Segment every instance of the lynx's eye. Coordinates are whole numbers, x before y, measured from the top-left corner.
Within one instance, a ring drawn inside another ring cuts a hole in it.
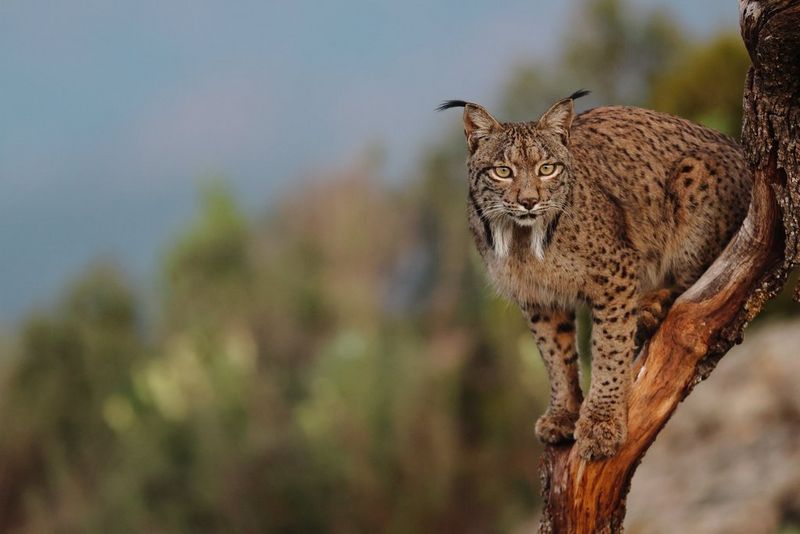
[[[538,174],[544,177],[550,176],[554,174],[557,168],[558,167],[554,164],[545,163],[547,164],[543,164],[539,167]]]
[[[500,179],[507,179],[511,178],[512,174],[513,174],[511,168],[506,166],[499,166],[493,168],[493,172],[496,177]]]

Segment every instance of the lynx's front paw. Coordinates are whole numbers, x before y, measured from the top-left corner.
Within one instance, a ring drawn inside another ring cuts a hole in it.
[[[546,413],[539,418],[536,423],[535,430],[537,436],[542,443],[555,444],[562,443],[573,439],[573,432],[578,417],[577,413],[570,412],[563,410],[557,410],[551,411],[549,408]]]
[[[574,432],[579,455],[586,460],[596,460],[606,458],[614,455],[627,438],[627,424],[625,416],[616,416],[598,413],[585,409],[578,420]]]

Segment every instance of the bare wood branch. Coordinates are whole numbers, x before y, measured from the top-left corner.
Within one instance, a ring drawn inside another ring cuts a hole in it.
[[[628,441],[614,458],[590,463],[581,459],[571,446],[546,447],[540,467],[545,505],[539,532],[568,533],[621,532],[625,513],[625,501],[635,469],[680,402],[698,382],[706,378],[730,347],[741,340],[743,329],[782,288],[790,272],[800,260],[800,63],[800,0],[740,0],[741,32],[753,63],[745,83],[743,145],[754,174],[753,198],[743,226],[719,258],[693,287],[678,299],[662,325],[635,362],[634,381],[629,402]]]

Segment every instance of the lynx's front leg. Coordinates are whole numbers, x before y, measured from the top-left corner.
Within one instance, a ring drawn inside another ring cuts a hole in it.
[[[575,342],[575,317],[573,312],[555,311],[536,311],[522,309],[527,318],[529,328],[533,334],[547,370],[550,382],[550,397],[548,409],[537,421],[535,431],[540,440],[547,443],[558,443],[572,438],[582,399],[578,371],[578,355]]]
[[[604,298],[593,302],[591,386],[575,429],[575,436],[579,453],[584,459],[597,459],[613,456],[627,437],[627,404],[630,382],[630,371],[634,353],[634,337],[637,326],[636,311],[637,303],[635,286],[632,282],[604,290]]]

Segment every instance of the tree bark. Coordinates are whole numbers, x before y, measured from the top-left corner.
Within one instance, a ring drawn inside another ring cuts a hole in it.
[[[634,382],[630,394],[628,440],[616,456],[603,461],[585,462],[570,445],[546,447],[540,465],[545,510],[540,523],[540,533],[609,533],[622,532],[626,498],[635,469],[682,399],[713,370],[720,358],[741,338],[743,329],[762,309],[765,303],[780,291],[793,268],[800,262],[800,49],[800,0],[739,0],[741,32],[752,62],[745,85],[742,143],[754,176],[752,202],[742,227],[718,259],[692,288],[677,300],[662,325],[634,362]],[[800,301],[800,285],[795,290],[795,298]]]

